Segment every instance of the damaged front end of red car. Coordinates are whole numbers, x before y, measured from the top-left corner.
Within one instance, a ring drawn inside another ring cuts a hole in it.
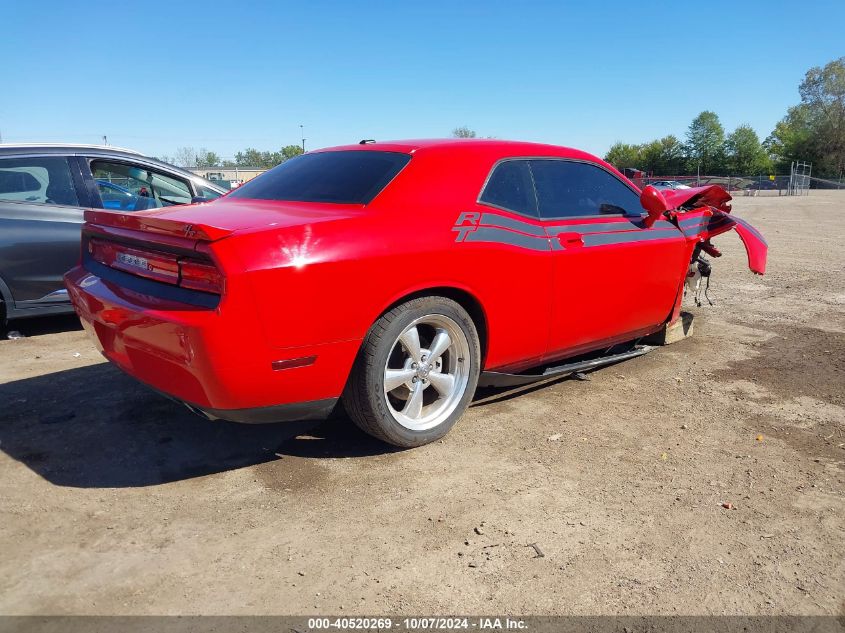
[[[730,202],[733,197],[718,184],[700,187],[661,191],[649,185],[642,190],[641,202],[648,213],[647,221],[663,216],[676,224],[690,244],[691,252],[689,267],[685,282],[685,291],[690,291],[697,305],[702,305],[702,295],[712,305],[708,292],[712,267],[705,255],[716,258],[721,256],[720,250],[711,243],[712,238],[732,230],[737,232],[746,250],[750,270],[756,274],[764,275],[766,268],[768,246],[765,239],[759,231],[744,220],[732,215]],[[672,319],[674,321],[680,313],[680,303],[683,295],[680,291]]]

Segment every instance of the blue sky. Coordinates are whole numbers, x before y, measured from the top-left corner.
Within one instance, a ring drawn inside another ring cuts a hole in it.
[[[716,111],[727,129],[749,122],[763,139],[798,97],[797,87],[807,69],[845,55],[845,2],[618,2],[318,2],[200,2],[147,0],[136,2],[5,1],[0,33],[0,128],[4,142],[29,141],[99,142],[104,133],[111,144],[135,148],[152,155],[172,155],[178,146],[208,147],[227,158],[242,148],[274,149],[299,141],[303,124],[308,149],[360,140],[448,136],[454,127],[465,124],[485,136],[569,145],[602,155],[614,141],[642,142],[671,132],[681,137],[692,118],[703,109]]]

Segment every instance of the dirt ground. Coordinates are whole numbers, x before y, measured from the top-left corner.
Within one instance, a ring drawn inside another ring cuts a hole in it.
[[[0,614],[414,614],[479,613],[544,614],[841,614],[845,608],[845,248],[845,194],[814,192],[806,198],[738,198],[734,210],[760,228],[770,242],[769,274],[760,279],[747,270],[742,246],[733,232],[716,240],[726,255],[714,264],[713,307],[695,308],[695,337],[592,374],[589,381],[564,380],[515,394],[499,391],[475,405],[444,440],[412,451],[393,451],[361,434],[346,420],[255,427],[205,421],[132,381],[102,360],[71,317],[17,323],[28,338],[0,343]]]

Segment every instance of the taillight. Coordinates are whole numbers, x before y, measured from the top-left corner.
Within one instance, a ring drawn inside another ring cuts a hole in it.
[[[189,257],[138,248],[90,237],[87,250],[93,259],[107,266],[142,277],[203,292],[222,294],[224,282],[223,276],[213,263],[199,260]]]
[[[179,285],[183,287],[211,293],[222,294],[223,288],[223,277],[214,265],[184,258],[179,260],[180,274],[180,278]]]

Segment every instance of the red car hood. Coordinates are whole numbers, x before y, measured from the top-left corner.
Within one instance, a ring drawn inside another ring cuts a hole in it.
[[[85,222],[112,227],[146,231],[152,233],[212,241],[223,238],[237,231],[275,227],[281,228],[344,218],[361,213],[362,207],[358,205],[327,204],[224,198],[211,203],[175,206],[160,209],[128,213],[104,210],[86,210]]]
[[[730,212],[730,205],[726,204],[733,198],[725,189],[718,185],[709,185],[705,186],[685,189],[669,189],[661,191],[662,195],[674,210],[683,205],[688,207],[697,206],[710,206],[726,212]]]

